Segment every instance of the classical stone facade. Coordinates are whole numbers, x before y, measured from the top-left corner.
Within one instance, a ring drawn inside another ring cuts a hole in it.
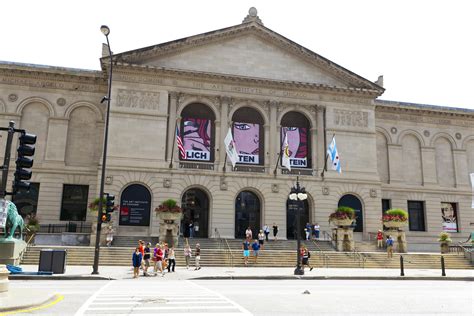
[[[287,237],[287,196],[297,176],[308,192],[308,216],[310,222],[319,222],[322,231],[329,231],[328,216],[347,193],[358,199],[361,205],[360,231],[353,238],[360,240],[381,229],[382,199],[386,205],[407,209],[408,200],[421,202],[423,215],[414,231],[407,231],[408,243],[435,242],[435,237],[442,229],[441,203],[452,203],[456,206],[457,230],[452,236],[457,240],[466,238],[474,219],[471,207],[471,192],[468,174],[474,171],[474,114],[472,110],[447,108],[378,100],[384,89],[266,28],[253,11],[242,24],[172,42],[114,55],[113,76],[105,191],[117,195],[117,203],[134,205],[123,198],[124,189],[138,183],[150,193],[148,225],[133,224],[130,208],[114,216],[117,235],[158,236],[158,217],[153,210],[164,200],[171,198],[185,203],[185,194],[191,189],[203,193],[206,206],[201,206],[201,233],[213,238],[217,228],[220,235],[233,238],[238,235],[236,222],[243,219],[236,215],[241,192],[251,192],[258,199],[258,224],[279,225],[281,238]],[[37,213],[41,223],[60,223],[63,216],[65,184],[88,186],[88,202],[98,195],[103,137],[105,105],[99,102],[107,90],[108,57],[102,57],[102,72],[11,63],[0,63],[0,126],[7,126],[12,119],[21,128],[38,135],[32,181],[39,184]],[[197,104],[210,113],[212,128],[212,160],[205,162],[180,160],[175,143],[175,125],[182,126],[183,112]],[[242,113],[256,113],[262,120],[260,163],[256,165],[238,164],[234,170],[226,157],[224,139],[235,117]],[[280,149],[280,130],[288,113],[299,113],[308,123],[309,166],[288,171],[277,162]],[[333,135],[336,136],[342,167],[341,175],[330,169],[321,176],[325,165],[326,149]],[[88,213],[85,221],[92,221],[94,216]],[[4,149],[6,137],[0,139]]]

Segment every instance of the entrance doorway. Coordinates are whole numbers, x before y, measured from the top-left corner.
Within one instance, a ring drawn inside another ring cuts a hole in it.
[[[354,230],[354,232],[363,232],[363,210],[361,201],[355,196],[351,194],[346,194],[339,200],[338,207],[341,206],[345,206],[353,208],[355,210],[356,222]]]
[[[207,194],[203,191],[199,189],[188,189],[183,195],[182,199],[183,217],[181,230],[186,238],[190,237],[207,238],[208,236],[209,208],[209,199]]]
[[[252,192],[247,191],[240,192],[235,201],[235,238],[245,238],[246,234],[244,233],[249,226],[252,230],[253,238],[256,238],[261,226],[260,219],[260,201],[257,195]]]
[[[303,240],[305,237],[304,230],[306,223],[310,223],[309,209],[309,205],[308,200],[304,200],[302,204],[300,201],[293,201],[288,198],[286,203],[287,217],[287,239],[297,239],[297,217],[298,211],[300,218],[300,236]],[[299,206],[300,208],[299,212],[298,210]]]

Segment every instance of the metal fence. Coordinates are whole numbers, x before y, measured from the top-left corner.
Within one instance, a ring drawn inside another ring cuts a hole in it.
[[[92,223],[88,222],[66,222],[68,223],[56,224],[41,224],[38,233],[61,233],[65,232],[76,233],[91,233],[92,225]]]

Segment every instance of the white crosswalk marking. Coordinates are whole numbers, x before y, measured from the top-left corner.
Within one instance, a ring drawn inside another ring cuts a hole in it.
[[[196,315],[212,314],[225,315],[252,315],[247,310],[220,294],[214,292],[191,281],[142,282],[135,280],[122,280],[118,281],[111,281],[94,294],[77,312],[75,316],[92,315],[177,315],[191,314]]]

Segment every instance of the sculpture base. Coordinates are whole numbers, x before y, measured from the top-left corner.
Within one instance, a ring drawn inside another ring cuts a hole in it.
[[[3,293],[8,291],[8,285],[9,287],[8,278],[9,272],[4,265],[0,265],[0,293]]]
[[[27,244],[22,240],[14,239],[10,239],[0,238],[0,264],[4,264],[19,265],[20,263],[20,257],[23,252],[26,248]]]
[[[341,227],[334,229],[335,238],[336,242],[336,247],[337,251],[353,251],[355,248],[354,240],[353,235],[353,228],[351,227]]]
[[[398,253],[407,253],[407,243],[406,236],[405,232],[399,229],[390,229],[385,231],[384,232],[385,236],[391,235],[395,242],[394,245],[396,248]]]

